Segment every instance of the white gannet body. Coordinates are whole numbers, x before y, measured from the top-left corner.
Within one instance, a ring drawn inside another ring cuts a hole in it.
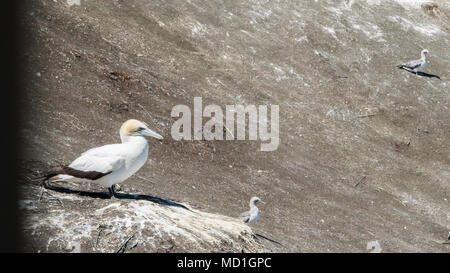
[[[239,219],[246,223],[251,224],[255,222],[259,219],[260,214],[260,210],[259,209],[256,205],[257,201],[258,202],[264,203],[257,197],[252,197],[250,201],[250,210],[243,213],[239,216]]]
[[[84,181],[96,183],[109,188],[110,194],[115,196],[114,185],[123,182],[139,170],[145,164],[148,154],[148,143],[144,136],[150,136],[159,139],[163,139],[163,137],[149,129],[146,124],[137,120],[131,119],[122,124],[120,130],[121,144],[111,144],[99,147],[93,148],[83,153],[69,165],[54,169],[46,176],[46,180],[53,181]]]
[[[427,49],[425,49],[421,51],[421,59],[415,60],[402,64],[401,64],[396,67],[403,69],[413,72],[417,74],[417,72],[425,68],[427,61],[426,57],[428,53],[429,53]]]

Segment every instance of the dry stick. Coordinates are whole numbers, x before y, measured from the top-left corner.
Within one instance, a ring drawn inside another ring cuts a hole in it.
[[[358,183],[357,183],[353,186],[356,187],[367,177],[365,176],[361,178]]]
[[[99,240],[99,238],[103,230],[104,229],[100,228],[96,239],[95,248],[97,248]]]
[[[135,248],[135,246],[136,248],[139,243],[140,242],[138,242],[137,242],[127,250],[131,250]]]
[[[43,184],[41,187],[41,191],[40,196],[38,201],[41,201],[44,193],[45,187]]]
[[[359,118],[363,118],[375,116],[377,114],[367,114],[369,115],[363,115],[357,117]]]
[[[117,251],[116,253],[124,253],[126,250],[127,245],[130,240],[136,235],[134,234],[128,238],[121,246]]]
[[[234,140],[234,136],[229,128],[224,124],[223,125],[225,128],[229,133],[232,137]]]
[[[148,179],[145,178],[139,175],[136,175],[136,177],[140,178],[140,179],[150,183],[153,184],[153,182]]]
[[[46,190],[45,192],[52,197],[54,198],[52,199],[55,199],[59,202],[62,207],[64,207],[64,205],[62,201],[57,197]],[[52,200],[51,198],[50,200]]]
[[[143,106],[138,103],[137,105],[141,108],[143,109],[143,110],[151,120],[151,115],[149,113]]]
[[[33,181],[33,179],[28,176],[25,176],[25,178],[29,181]]]
[[[222,124],[226,130],[227,132],[228,130],[228,132],[232,137],[234,140],[234,135],[231,131],[226,125],[226,124],[222,122]],[[214,116],[214,119],[217,123],[217,121]]]
[[[44,193],[46,193],[58,201],[63,208],[64,206],[64,205],[62,201],[57,197],[49,192],[46,188],[46,185],[47,187],[45,180],[42,184],[42,189],[41,194],[39,200],[40,201],[41,201]]]
[[[63,208],[64,206],[64,205],[62,201],[57,197],[46,190],[44,185],[42,185],[42,188],[38,202],[39,201],[41,201],[43,197],[44,193],[46,193],[52,197],[53,199],[58,201]],[[52,200],[51,198],[50,200]]]

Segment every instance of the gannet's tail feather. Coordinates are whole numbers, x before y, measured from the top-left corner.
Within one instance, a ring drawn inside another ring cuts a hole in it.
[[[75,169],[68,166],[65,166],[57,168],[51,170],[46,176],[46,180],[64,180],[72,178],[86,179],[91,180],[96,180],[106,175],[111,173],[111,171],[105,173],[96,171],[84,171]]]
[[[411,72],[414,70],[404,65],[397,65],[396,67],[400,69],[405,69],[403,70],[411,71]]]

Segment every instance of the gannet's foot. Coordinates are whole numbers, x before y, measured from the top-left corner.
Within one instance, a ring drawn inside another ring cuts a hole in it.
[[[116,192],[115,191],[115,185],[112,185],[112,186],[108,188],[111,200],[113,197],[118,198],[119,198]]]

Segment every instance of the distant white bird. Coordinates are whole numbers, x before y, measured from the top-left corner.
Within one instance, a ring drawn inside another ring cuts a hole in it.
[[[264,203],[257,197],[252,197],[249,204],[250,206],[250,210],[243,213],[239,216],[239,219],[246,223],[251,224],[255,222],[259,219],[260,214],[260,210],[259,209],[256,205],[257,201],[258,202]]]
[[[111,144],[99,147],[93,148],[81,154],[81,156],[74,160],[71,164],[51,170],[45,177],[44,181],[84,181],[96,183],[109,188],[110,197],[117,197],[113,185],[123,182],[140,169],[145,164],[148,154],[148,143],[144,136],[150,136],[159,139],[163,139],[162,136],[149,129],[145,123],[134,119],[131,119],[123,123],[120,129],[120,136],[122,143],[118,144]]]
[[[404,69],[408,71],[413,72],[416,74],[426,66],[427,62],[426,55],[427,57],[428,51],[427,49],[423,49],[421,52],[421,59],[411,61],[397,66],[399,68]]]

